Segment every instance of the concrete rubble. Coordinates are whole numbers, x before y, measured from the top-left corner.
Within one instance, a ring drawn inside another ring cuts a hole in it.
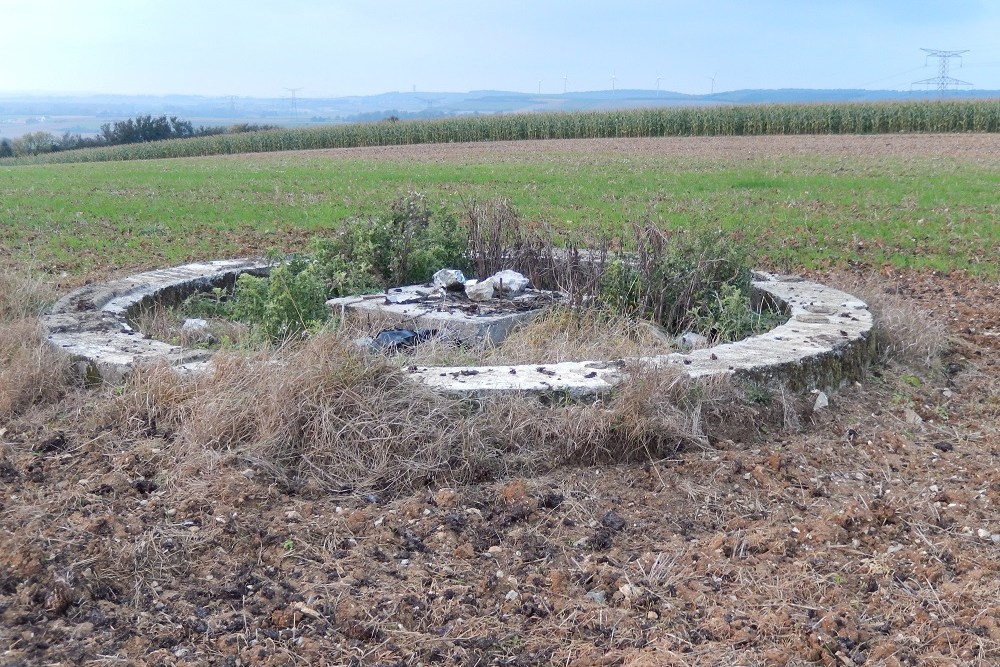
[[[415,285],[389,289],[384,295],[380,294],[336,298],[327,301],[327,306],[339,317],[378,324],[388,328],[429,329],[456,341],[489,341],[497,345],[517,326],[527,322],[544,308],[560,302],[566,297],[558,292],[529,289],[530,281],[518,272],[505,270],[481,281],[468,279],[457,270],[437,271],[431,286]]]

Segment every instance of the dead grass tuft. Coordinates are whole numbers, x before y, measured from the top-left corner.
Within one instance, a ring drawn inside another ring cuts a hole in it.
[[[518,327],[506,337],[501,345],[494,345],[490,341],[464,342],[460,345],[446,337],[434,338],[389,357],[395,363],[405,365],[448,365],[453,366],[472,365],[548,363],[576,360],[612,360],[666,354],[676,351],[672,337],[658,325],[594,307],[554,307],[539,313],[528,322]],[[337,325],[336,334],[346,341],[371,339],[381,330],[394,326],[390,321],[372,317],[365,320],[350,319]]]
[[[0,323],[11,322],[27,319],[35,318],[41,314],[49,304],[55,300],[54,292],[40,277],[30,272],[20,269],[5,268],[0,270]]]
[[[541,313],[524,326],[516,330],[504,340],[503,345],[489,349],[483,357],[483,364],[518,364],[544,362],[551,363],[576,360],[599,359],[608,360],[665,354],[676,351],[670,336],[655,324],[596,308],[553,308]]]
[[[69,382],[67,359],[44,341],[38,321],[31,319],[24,319],[16,321],[0,323],[0,418],[5,418],[18,413],[29,406],[39,402],[55,400],[62,395]]]
[[[66,359],[45,342],[37,317],[51,301],[52,294],[45,283],[31,274],[21,271],[6,271],[0,274],[0,418],[7,418],[38,402],[53,400],[61,396],[69,380]]]
[[[251,343],[250,327],[240,322],[219,318],[206,319],[207,325],[204,329],[187,330],[183,328],[185,318],[178,309],[159,303],[140,312],[135,319],[134,325],[137,330],[155,339],[186,347],[192,347],[221,344],[225,346],[237,346]]]
[[[188,448],[192,454],[205,449],[234,452],[287,480],[310,480],[328,489],[378,488],[388,486],[406,487],[449,469],[454,475],[459,464],[471,469],[478,457],[465,450],[461,405],[408,382],[403,373],[383,359],[369,356],[334,335],[317,335],[297,347],[254,354],[218,354],[211,374],[185,379],[160,366],[134,373],[117,399],[119,421],[144,429],[174,430],[177,447]]]
[[[272,352],[217,355],[213,371],[197,377],[182,377],[164,365],[139,368],[113,398],[108,420],[128,432],[141,436],[166,435],[178,459],[173,470],[178,480],[211,467],[213,459],[235,455],[284,484],[306,484],[329,491],[376,489],[402,490],[441,481],[464,483],[550,470],[566,463],[602,463],[663,458],[690,444],[707,445],[708,424],[720,422],[719,415],[734,407],[729,383],[696,381],[674,368],[640,369],[606,398],[588,404],[556,397],[493,397],[477,403],[450,399],[413,383],[390,360],[367,354],[336,335],[325,332],[299,345]]]
[[[856,295],[868,304],[875,318],[875,338],[879,357],[882,363],[892,361],[913,367],[931,369],[935,367],[950,345],[945,324],[912,301],[887,289],[883,280],[869,279],[855,281],[843,289]]]

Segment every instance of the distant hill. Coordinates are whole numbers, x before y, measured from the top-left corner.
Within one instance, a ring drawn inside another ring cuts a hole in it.
[[[234,123],[259,122],[287,126],[323,123],[375,121],[393,116],[403,119],[431,118],[455,115],[596,110],[660,106],[706,106],[739,104],[857,102],[927,99],[1000,99],[1000,90],[920,91],[825,89],[758,89],[727,91],[706,95],[691,95],[669,91],[623,89],[570,92],[563,94],[535,94],[507,91],[482,90],[466,92],[389,92],[375,95],[328,98],[280,98],[216,97],[181,95],[156,96],[0,93],[0,137],[14,138],[25,133],[39,131],[91,134],[98,132],[101,124],[145,114],[178,116],[199,125],[226,125]]]

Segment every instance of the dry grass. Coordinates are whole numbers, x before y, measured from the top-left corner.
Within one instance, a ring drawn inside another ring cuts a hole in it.
[[[52,293],[44,282],[26,271],[6,270],[0,274],[0,419],[10,417],[36,402],[56,399],[61,395],[68,382],[67,360],[44,341],[37,317],[52,300]]]
[[[528,322],[514,329],[501,345],[496,345],[487,340],[458,345],[446,337],[432,338],[413,348],[388,356],[397,365],[444,365],[448,366],[547,363],[577,360],[613,360],[665,354],[676,351],[672,337],[657,325],[600,309],[588,307],[553,307],[537,314]],[[379,331],[395,326],[387,320],[369,317],[364,320],[349,318],[335,327],[336,335],[347,341],[372,339]]]
[[[14,322],[25,319],[35,318],[44,311],[47,306],[55,300],[55,293],[38,275],[23,269],[6,267],[0,269],[0,323]]]
[[[943,321],[933,316],[914,302],[886,288],[884,280],[873,278],[860,279],[852,277],[848,279],[842,289],[859,297],[867,303],[874,316],[876,341],[879,358],[882,363],[895,362],[916,368],[933,369],[950,346],[946,327]]]
[[[562,361],[616,359],[659,355],[676,351],[668,334],[655,324],[592,308],[552,308],[538,315],[530,323],[516,330],[498,347],[490,349],[483,359],[484,363],[493,364],[553,363]]]
[[[238,346],[247,344],[250,340],[250,327],[239,322],[218,318],[206,318],[207,326],[203,329],[183,329],[184,318],[178,309],[157,304],[152,307],[144,310],[135,318],[134,326],[137,330],[155,339],[187,347],[221,344],[225,346]]]
[[[236,455],[285,484],[306,484],[328,490],[405,489],[442,480],[461,483],[548,470],[563,464],[659,459],[690,443],[707,444],[706,426],[724,406],[735,406],[726,384],[698,382],[673,369],[640,369],[605,399],[591,403],[542,401],[528,396],[497,398],[475,403],[446,398],[409,381],[405,372],[383,357],[367,355],[353,343],[328,332],[275,352],[218,355],[211,373],[187,378],[162,365],[139,368],[112,401],[106,419],[128,434],[166,436],[178,460],[171,466],[178,479],[211,466],[212,457]]]

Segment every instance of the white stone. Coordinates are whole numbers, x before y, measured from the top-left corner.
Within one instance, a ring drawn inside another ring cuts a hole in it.
[[[506,269],[498,272],[489,278],[489,281],[493,283],[495,289],[502,292],[503,296],[515,296],[524,292],[530,285],[530,280],[522,274],[518,272],[508,269]]]
[[[433,274],[432,282],[435,286],[447,289],[454,289],[465,284],[466,279],[461,270],[453,269],[442,269]]]
[[[813,409],[814,413],[829,407],[829,402],[827,394],[823,392],[818,392],[814,404]]]
[[[486,280],[470,285],[466,285],[465,291],[467,296],[470,300],[479,302],[491,300],[495,295],[494,285],[491,280]]]
[[[686,332],[679,337],[678,340],[681,346],[688,349],[699,349],[709,347],[709,339],[703,335],[693,332]]]
[[[181,327],[182,331],[201,331],[207,328],[208,324],[207,320],[200,318],[186,318]]]

